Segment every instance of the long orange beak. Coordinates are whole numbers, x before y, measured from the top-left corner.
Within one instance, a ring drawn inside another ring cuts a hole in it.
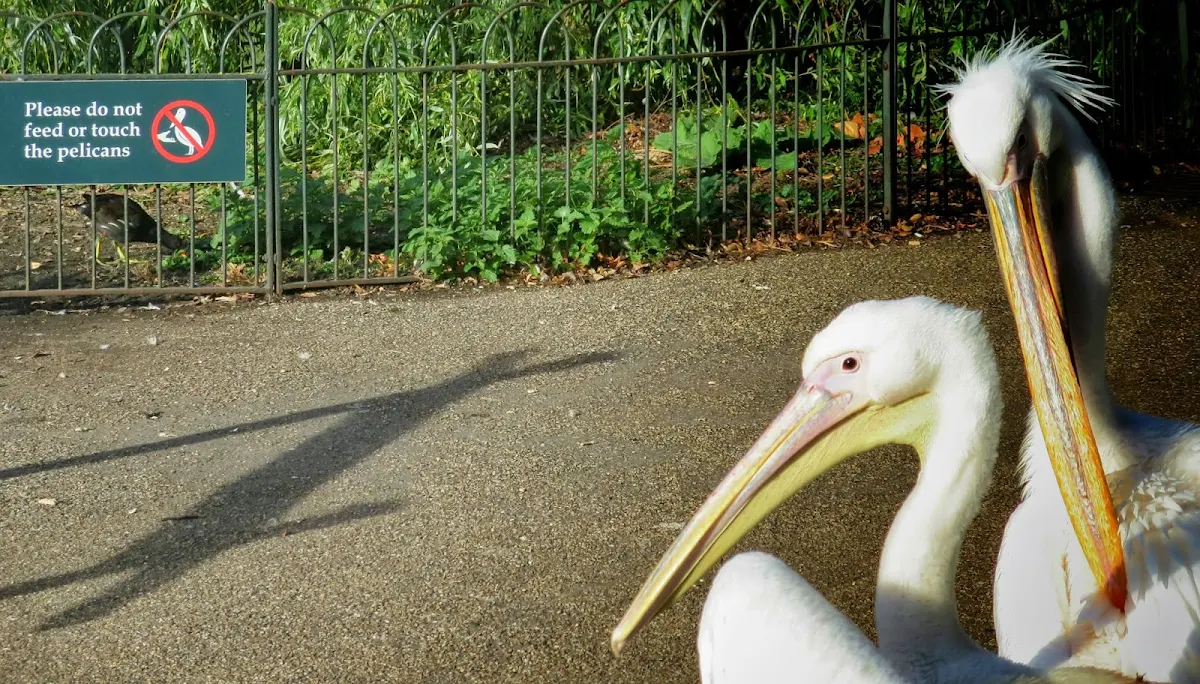
[[[1115,511],[1084,402],[1068,338],[1050,229],[1044,159],[1036,160],[1031,179],[1020,180],[1001,190],[983,189],[1001,269],[1015,321],[1032,398],[1057,480],[1074,528],[1098,585],[1103,588],[1114,607],[1123,611],[1127,594],[1125,564]]]

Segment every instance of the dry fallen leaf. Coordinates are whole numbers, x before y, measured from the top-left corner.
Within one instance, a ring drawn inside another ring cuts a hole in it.
[[[840,123],[834,123],[833,126],[847,138],[858,139],[865,139],[866,133],[866,127],[864,124],[862,114],[856,114],[850,119]]]
[[[915,156],[922,155],[924,150],[926,135],[925,131],[917,124],[911,124],[901,134],[897,136],[897,145],[899,150],[906,151]]]
[[[31,262],[30,263],[30,269],[32,270],[36,270],[40,268],[42,264],[42,263],[37,261],[33,261]]]

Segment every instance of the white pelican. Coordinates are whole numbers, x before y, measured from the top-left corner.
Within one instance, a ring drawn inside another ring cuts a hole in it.
[[[801,577],[778,558],[762,552],[739,553],[725,563],[715,577],[704,605],[698,637],[698,652],[702,684],[797,684],[801,682],[852,682],[856,684],[897,684],[906,681],[896,668],[886,660],[872,641],[852,622]]]
[[[1200,683],[1200,432],[1195,425],[1133,413],[1114,404],[1105,375],[1105,325],[1118,212],[1112,185],[1100,157],[1071,113],[1111,103],[1093,83],[1063,70],[1075,63],[1047,52],[1044,45],[1017,38],[992,57],[982,56],[963,66],[957,83],[946,87],[951,134],[962,162],[983,188],[1034,399],[1021,461],[1025,497],[1007,525],[996,573],[994,616],[1001,656],[1039,668],[1058,663],[1089,664],[1163,681]],[[1090,468],[1101,469],[1111,493],[1096,494],[1095,519],[1064,507],[1058,482],[1068,488]],[[1079,453],[1075,468],[1057,471],[1047,457],[1047,445]],[[1086,546],[1108,545],[1119,523],[1120,542],[1085,560],[1080,538]],[[1098,456],[1087,457],[1091,431]],[[1122,573],[1127,578],[1128,598],[1122,589]]]
[[[781,684],[803,680],[873,682],[930,681],[947,682],[1041,682],[1034,669],[1002,660],[973,642],[959,624],[954,593],[955,571],[966,528],[978,512],[996,460],[1002,402],[996,365],[979,315],[923,296],[898,300],[865,302],[849,307],[812,340],[803,357],[804,384],[750,450],[708,498],[655,569],[613,633],[611,646],[617,653],[631,634],[695,583],[745,533],[795,491],[847,458],[888,442],[913,445],[922,463],[918,480],[890,528],[881,559],[876,592],[876,616],[880,650],[793,572],[757,554],[737,556],[718,574],[705,607],[698,643],[702,679],[708,684]],[[1044,681],[1132,681],[1127,678],[1088,669],[1058,670]]]

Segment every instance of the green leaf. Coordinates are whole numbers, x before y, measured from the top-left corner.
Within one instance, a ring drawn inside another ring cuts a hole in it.
[[[797,155],[794,151],[789,153],[779,154],[769,157],[755,159],[755,165],[762,168],[772,169],[777,172],[791,171],[796,169],[797,159]]]

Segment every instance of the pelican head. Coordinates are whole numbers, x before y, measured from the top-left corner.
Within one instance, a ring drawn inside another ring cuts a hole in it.
[[[811,340],[802,361],[804,379],[798,391],[699,509],[642,587],[611,636],[611,649],[617,654],[635,632],[682,595],[760,520],[813,479],[851,456],[889,442],[912,445],[923,459],[942,401],[952,394],[957,398],[944,411],[955,416],[961,410],[999,413],[998,374],[979,315],[923,296],[898,300],[861,302],[848,308]],[[989,380],[981,397],[965,398],[960,390],[968,373]],[[980,407],[963,407],[962,402],[979,399]]]
[[[1054,187],[1078,186],[1077,178],[1062,181],[1074,168],[1099,162],[1070,110],[1090,118],[1089,110],[1112,102],[1098,92],[1099,86],[1065,70],[1076,63],[1047,51],[1046,46],[1017,36],[994,55],[982,54],[958,71],[958,82],[939,88],[951,97],[948,106],[949,130],[962,164],[980,182],[993,231],[997,252],[1015,320],[1033,400],[1068,513],[1096,580],[1119,610],[1125,607],[1125,570],[1116,517],[1083,396],[1064,311],[1073,305],[1064,301],[1054,243],[1078,247],[1078,235],[1055,235],[1066,231],[1078,233],[1088,230],[1089,208],[1076,206],[1071,214],[1052,210],[1047,168],[1057,170]],[[1093,280],[1072,289],[1071,298],[1095,297],[1095,290],[1107,284]],[[1107,234],[1100,225],[1089,234],[1102,237],[1100,248],[1091,248],[1093,262],[1108,256]],[[1068,249],[1069,285],[1079,283],[1082,261]],[[1073,226],[1054,226],[1055,217],[1074,216]],[[1095,338],[1094,329],[1084,329],[1080,337]],[[1077,206],[1083,193],[1076,187]],[[1077,315],[1076,323],[1088,323]]]
[[[1091,119],[1087,109],[1110,103],[1110,99],[1096,92],[1100,86],[1059,68],[1073,66],[1073,62],[1047,52],[1046,45],[1016,38],[993,57],[983,54],[958,71],[959,82],[938,89],[953,96],[948,105],[951,135],[961,162],[986,190],[1003,190],[1015,182],[1032,178],[1035,159],[1051,157],[1063,144],[1065,129],[1064,115],[1069,116],[1059,98],[1074,106],[1079,113]]]

